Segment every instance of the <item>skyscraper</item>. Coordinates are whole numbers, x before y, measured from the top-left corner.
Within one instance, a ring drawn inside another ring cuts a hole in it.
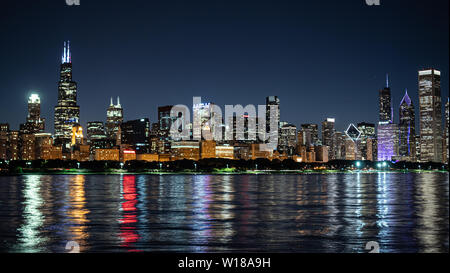
[[[389,79],[387,74],[386,76],[386,86],[382,89],[379,92],[379,122],[393,122],[393,113],[391,103],[391,90],[389,86]]]
[[[40,98],[38,94],[31,94],[28,100],[28,113],[26,121],[26,123],[22,124],[20,124],[20,132],[23,134],[30,134],[43,132],[45,129],[45,119],[40,117],[40,108],[41,110],[40,103]]]
[[[445,107],[445,126],[444,131],[445,129],[444,135],[445,139],[444,142],[445,146],[444,155],[445,153],[444,159],[445,163],[449,164],[449,128],[449,103],[450,105],[449,98],[448,97]]]
[[[386,86],[379,91],[379,119],[377,137],[377,157],[378,161],[392,160],[392,158],[398,156],[398,125],[393,123],[393,110],[391,104],[391,90],[389,86],[388,76],[386,79]]]
[[[150,122],[148,118],[143,118],[141,119],[128,121],[121,124],[121,143],[131,145],[133,149],[135,149],[137,153],[148,153],[150,149],[149,143],[150,131]]]
[[[301,130],[303,131],[304,135],[304,142],[306,146],[317,145],[318,143],[319,138],[318,135],[318,125],[316,124],[301,124]]]
[[[425,162],[431,161],[434,162],[442,162],[442,123],[441,94],[440,80],[441,74],[438,70],[432,68],[430,69],[422,70],[418,72],[419,98],[420,129],[421,143],[421,156],[420,161]]]
[[[166,106],[162,106],[158,107],[158,124],[159,122],[157,135],[158,137],[158,145],[157,150],[161,153],[167,154],[171,152],[171,148],[170,129],[172,125],[172,124],[176,119],[177,118],[171,116],[170,113],[173,106],[172,105],[168,105]]]
[[[345,132],[346,136],[345,141],[345,159],[348,160],[354,160],[358,159],[358,144],[360,141],[361,133],[355,125],[351,124],[350,124]]]
[[[335,123],[335,119],[333,118],[327,118],[326,120],[322,122],[322,145],[328,146],[329,148],[329,159],[335,159],[334,147],[333,143],[334,145],[333,139],[335,131],[334,127]]]
[[[379,123],[378,130],[378,147],[377,151],[378,161],[390,161],[398,155],[398,151],[399,133],[398,124],[392,123],[385,124]]]
[[[345,159],[345,151],[346,153],[345,146],[345,142],[346,136],[344,133],[337,131],[336,131],[333,138],[333,146],[335,147],[334,150],[334,159],[336,159],[340,160]]]
[[[399,113],[399,155],[402,160],[415,161],[416,152],[415,149],[415,111],[414,106],[406,90],[403,98],[400,104]]]
[[[107,110],[106,131],[107,138],[111,140],[117,140],[119,136],[118,135],[119,130],[121,125],[123,121],[123,109],[120,103],[120,99],[118,96],[117,100],[117,104],[115,106],[111,97],[109,108],[108,106]]]
[[[92,143],[90,142],[94,140],[105,139],[106,137],[105,130],[103,122],[99,121],[92,121],[87,123],[87,139],[88,143]]]
[[[376,137],[376,135],[375,124],[363,122],[357,124],[357,128],[361,133],[360,140],[358,144],[358,159],[365,160],[374,160],[374,151],[373,142]]]
[[[205,137],[202,133],[202,131],[208,132],[212,132],[211,130],[212,126],[211,113],[213,103],[200,103],[198,104],[194,104],[193,107],[193,139],[196,140],[201,140]]]
[[[64,49],[62,57],[62,63],[60,67],[60,79],[58,85],[58,102],[56,107],[55,105],[54,119],[55,139],[55,143],[63,145],[64,149],[70,148],[72,129],[74,125],[79,123],[80,109],[77,103],[77,84],[72,79],[72,67],[70,47],[69,42],[64,42]]]
[[[280,129],[280,133],[279,150],[280,152],[285,153],[290,156],[294,154],[297,143],[297,129],[295,125],[289,124],[284,124]]]
[[[228,123],[233,127],[229,130],[233,132],[232,133],[233,141],[232,139],[231,143],[254,143],[258,141],[257,135],[258,133],[258,118],[254,117],[245,114],[240,117],[234,115],[228,117],[229,121]],[[243,126],[238,126],[241,121]],[[251,126],[250,127],[251,123],[255,125],[255,127]]]
[[[278,143],[278,137],[280,125],[280,101],[278,97],[276,96],[267,96],[266,99],[266,136],[268,139],[268,141],[277,141],[273,143]],[[272,123],[276,124],[276,128],[271,128],[270,124]],[[273,112],[271,112],[271,108],[275,108]]]
[[[8,141],[9,124],[5,123],[0,123],[0,161],[1,159],[5,160],[7,159]]]
[[[87,123],[87,142],[90,146],[91,159],[93,160],[94,158],[96,148],[97,149],[103,149],[110,148],[115,145],[115,141],[108,139],[107,139],[105,130],[104,123],[100,121],[92,121]]]

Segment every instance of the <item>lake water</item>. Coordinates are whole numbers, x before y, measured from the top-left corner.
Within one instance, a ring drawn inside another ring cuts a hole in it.
[[[277,175],[29,175],[0,177],[0,252],[66,252],[65,247],[68,241],[78,242],[81,252],[175,251],[185,252],[369,252],[365,249],[367,242],[377,242],[380,252],[449,252],[449,178],[448,173],[404,173]]]

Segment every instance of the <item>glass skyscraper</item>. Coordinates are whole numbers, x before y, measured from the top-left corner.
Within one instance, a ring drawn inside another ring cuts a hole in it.
[[[318,125],[316,124],[301,124],[301,129],[304,135],[304,142],[306,146],[316,145],[319,144],[318,127]]]
[[[284,124],[280,129],[280,133],[279,146],[278,150],[282,153],[286,153],[287,155],[291,156],[294,154],[297,143],[297,129],[295,125],[291,124]]]
[[[426,69],[418,72],[419,98],[420,127],[421,145],[421,156],[420,161],[425,162],[442,162],[443,147],[442,146],[442,120],[441,97],[441,89],[440,84],[441,72],[435,69]]]
[[[158,141],[159,139],[157,150],[158,150],[162,153],[168,154],[171,150],[171,146],[170,129],[172,125],[173,122],[175,122],[176,118],[171,116],[170,114],[173,106],[171,105],[165,105],[167,106],[162,106],[158,107],[158,118],[157,135]]]
[[[363,122],[357,124],[357,128],[361,133],[360,140],[358,144],[358,153],[360,157],[358,159],[366,160],[370,160],[370,161],[374,160],[374,155],[376,154],[375,147],[373,147],[373,141],[376,137],[376,135],[375,124]]]
[[[276,96],[270,96],[266,97],[266,133],[268,136],[268,142],[273,141],[274,141],[274,143],[278,144],[279,131],[280,125],[280,101],[278,97]],[[271,128],[270,123],[276,124],[276,128]],[[275,108],[275,111],[271,112],[271,108]]]
[[[333,139],[335,131],[335,119],[333,118],[327,118],[326,120],[322,122],[322,145],[330,147],[329,148],[329,158],[330,160],[335,159],[334,144]]]
[[[399,155],[403,160],[412,161],[416,161],[415,141],[415,111],[414,106],[406,90],[403,98],[400,104],[399,113]]]
[[[444,159],[445,163],[449,164],[449,128],[449,105],[450,103],[448,98],[445,107],[445,119],[444,138],[445,136],[444,143],[445,148],[444,151]]]

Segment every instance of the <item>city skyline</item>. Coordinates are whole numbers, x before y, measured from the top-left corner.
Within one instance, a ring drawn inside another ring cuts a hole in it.
[[[389,93],[388,96],[389,103],[385,105],[382,104],[382,101],[379,102],[379,121],[383,122],[387,120],[394,124],[400,124],[400,117],[395,117],[396,108],[400,109],[405,101],[405,98],[407,98],[409,103],[413,110],[418,112],[417,106],[414,106],[419,103],[414,103],[410,97],[406,88],[405,91],[406,93],[402,97],[401,101],[397,107],[392,103],[393,97],[391,93],[389,74],[386,73],[385,86],[378,91],[381,101],[381,96],[385,96],[387,95],[382,95],[387,89]],[[107,108],[103,109],[106,114],[101,118],[83,121],[78,117],[80,114],[80,106],[76,105],[77,111],[78,111],[76,121],[73,121],[74,124],[78,123],[83,124],[82,127],[87,128],[88,122],[93,122],[100,121],[104,123],[107,135],[111,136],[110,130],[115,130],[112,128],[108,129],[107,124],[112,122],[111,120],[112,116],[118,116],[119,119],[117,125],[125,121],[130,121],[134,119],[124,119],[125,112],[120,102],[120,96],[117,96],[117,105],[113,103],[113,97],[110,97],[110,103]],[[67,41],[67,48],[66,46],[66,42],[64,42],[64,47],[60,71],[61,75],[59,86],[61,86],[67,77],[69,81],[73,80],[72,79],[72,65],[70,53],[70,49],[69,45],[70,41]],[[443,127],[445,123],[445,103],[449,100],[448,96],[446,100],[441,94],[442,106],[441,118],[442,122],[441,126]],[[30,100],[35,99],[39,100],[39,104],[41,104],[40,92],[30,92],[30,95],[28,99],[28,108],[30,108]],[[279,121],[286,122],[293,124],[298,128],[308,124],[323,125],[323,121],[320,123],[307,123],[307,122],[299,124],[293,123],[288,120],[284,120],[279,117]],[[54,126],[48,126],[51,123],[47,123],[47,128],[46,128],[45,132],[49,132],[53,134],[57,137],[58,133],[54,128]],[[71,99],[71,101],[77,102],[77,82],[70,82],[68,84],[73,85],[75,99]],[[347,122],[342,120],[341,122],[343,126],[347,126],[352,123],[363,123],[368,122],[363,120],[356,121],[352,120]],[[151,123],[158,123],[158,114],[155,114],[157,118],[153,120],[148,117],[139,115],[137,119],[145,118],[149,118]],[[266,96],[266,106],[271,104],[267,101],[270,97],[274,97],[278,100],[277,103],[282,105],[278,96]],[[11,130],[15,130],[8,120],[0,120],[0,122],[7,123],[9,124]],[[333,119],[333,124],[339,124],[334,117],[327,117],[324,119]],[[43,122],[52,120],[41,116]],[[320,125],[317,130],[323,135],[322,128]],[[71,125],[67,134],[69,138],[72,129]],[[415,119],[415,123],[419,123],[419,119]],[[60,101],[55,108],[55,110],[59,107]],[[48,127],[53,128],[53,131],[49,131]],[[58,101],[61,97],[61,94],[58,95]],[[25,125],[28,123],[21,123],[19,125]],[[115,114],[119,110],[121,114]],[[398,115],[401,115],[400,111],[397,111]],[[57,115],[56,110],[53,115]],[[374,124],[378,124],[380,122],[374,122]],[[44,133],[44,130],[39,131]],[[58,89],[65,89],[60,87]],[[283,111],[277,110],[281,113]],[[157,106],[158,108],[163,106]],[[385,115],[388,118],[384,118]],[[422,69],[423,71],[427,69]],[[62,92],[61,90],[58,92]]]
[[[100,118],[90,120],[82,121],[81,119],[74,122],[74,123],[78,123],[82,124],[82,127],[87,128],[88,122],[102,122],[104,123],[107,134],[112,135],[108,131],[107,124],[112,122],[108,120],[110,120],[112,116],[119,116],[119,123],[126,121],[131,121],[134,119],[125,119],[124,117],[126,112],[120,103],[120,98],[121,97],[117,96],[117,104],[113,104],[113,97],[110,97],[110,103],[104,110],[103,108],[104,115]],[[407,98],[410,105],[414,111],[419,112],[416,105],[418,102],[415,104],[409,96],[407,89],[405,89],[405,93],[401,100],[397,108],[391,102],[393,98],[390,92],[389,95],[389,99],[390,101],[388,107],[390,109],[388,115],[390,116],[388,120],[394,124],[399,125],[401,117],[395,117],[395,110],[396,108],[400,109],[405,101],[405,98]],[[302,128],[302,125],[307,125],[311,124],[318,125],[317,132],[323,134],[322,130],[324,121],[317,123],[308,123],[307,121],[300,124],[293,123],[288,120],[284,120],[280,118],[280,122],[287,122],[293,124],[298,128]],[[30,100],[35,99],[39,100],[39,104],[42,105],[41,100],[40,93],[36,91],[37,92],[29,92],[30,96],[28,98],[28,108],[30,108]],[[443,128],[445,124],[445,105],[449,98],[445,99],[445,98],[441,96],[442,103],[442,107],[441,118],[442,122],[441,127]],[[368,122],[363,120],[352,120],[350,121],[341,121],[342,128],[347,128],[348,124],[357,123],[363,123]],[[386,86],[377,91],[379,92],[383,91],[387,89],[391,91],[389,84],[389,76],[387,73],[386,78]],[[146,116],[139,116],[135,119],[148,118],[151,123],[158,123],[158,113],[156,113],[156,119],[151,119]],[[54,132],[56,130],[50,131],[48,127],[53,128],[55,126],[48,126],[52,124],[46,122],[47,126],[42,132],[54,133],[56,137],[58,134]],[[8,120],[0,120],[0,122],[5,123],[9,125],[10,130],[15,130],[14,128]],[[334,127],[337,122],[335,117],[330,117],[326,116],[325,120],[329,119],[333,120]],[[380,116],[383,111],[381,108],[381,104],[379,104],[379,121],[384,121]],[[53,120],[46,117],[41,116],[43,122]],[[271,105],[267,101],[268,97],[275,97],[273,96],[266,96],[266,105]],[[120,109],[120,114],[116,114],[114,113]],[[67,63],[63,61],[62,66],[67,65]],[[18,125],[26,125],[28,121],[25,123],[21,123]],[[346,131],[344,130],[340,130],[335,127],[336,131]],[[416,117],[415,123],[419,123],[419,121]],[[72,130],[70,126],[69,135],[70,139],[70,134]],[[397,114],[401,115],[400,111],[397,110]],[[165,106],[157,106],[157,109]],[[278,103],[282,105],[282,101],[281,103],[279,99]],[[374,124],[379,124],[379,122],[374,122]],[[27,120],[30,118],[26,117],[24,118]],[[80,105],[76,107],[81,108]],[[277,110],[281,113],[283,111]],[[61,73],[65,73],[62,70]],[[420,134],[417,131],[416,134]],[[112,128],[108,130],[113,130]],[[72,73],[70,70],[70,74]]]
[[[99,8],[100,4],[89,3],[73,8],[60,4],[54,4],[54,9],[62,11],[49,14],[44,10],[49,6],[30,4],[19,14],[16,4],[8,4],[5,9],[18,17],[5,19],[19,20],[28,12],[37,11],[35,17],[48,16],[43,22],[32,26],[32,30],[44,37],[43,29],[58,19],[65,28],[57,27],[56,34],[44,42],[40,39],[32,43],[19,43],[6,39],[0,50],[1,58],[0,71],[2,75],[0,109],[1,122],[8,122],[14,130],[24,121],[23,112],[29,93],[37,90],[42,100],[42,116],[46,118],[46,132],[54,132],[52,107],[56,104],[57,63],[60,59],[61,41],[71,40],[74,77],[79,84],[78,89],[81,125],[86,129],[86,122],[106,119],[104,113],[110,98],[120,96],[124,111],[124,121],[148,117],[153,124],[157,119],[157,106],[191,102],[191,97],[198,95],[219,105],[230,104],[261,104],[266,96],[276,95],[281,99],[281,120],[300,126],[304,123],[319,124],[328,117],[336,118],[336,128],[343,132],[349,123],[367,122],[377,123],[377,104],[378,90],[383,87],[386,73],[390,74],[395,122],[398,123],[398,106],[407,87],[418,114],[417,71],[424,68],[433,67],[440,70],[444,76],[441,85],[443,103],[448,96],[448,53],[448,39],[446,35],[432,35],[448,29],[448,19],[444,12],[449,3],[435,1],[432,6],[411,2],[408,10],[402,9],[394,3],[384,3],[379,7],[369,7],[362,3],[331,3],[320,7],[312,3],[301,6],[289,3],[277,7],[276,12],[270,12],[268,2],[263,4],[255,11],[248,13],[249,6],[241,5],[247,14],[232,10],[236,3],[231,2],[219,10],[207,5],[182,5],[198,15],[198,19],[175,12],[166,12],[169,18],[154,17],[155,26],[165,25],[170,31],[149,35],[153,25],[139,12],[137,18],[144,20],[142,27],[135,29],[137,21],[129,18],[131,10],[120,11],[129,22],[114,30],[106,29],[101,39],[93,37],[99,30],[89,28],[89,24],[72,20],[86,9]],[[21,23],[4,29],[6,37],[31,38],[28,18]],[[129,38],[122,44],[112,40],[125,26],[130,29]],[[430,32],[427,43],[414,43],[425,29]],[[111,1],[109,9],[118,12],[120,5]],[[163,11],[166,6],[154,4],[152,10]],[[384,22],[370,21],[383,15],[388,16]],[[184,37],[183,42],[172,43],[176,37]],[[209,27],[197,25],[211,19]],[[417,16],[420,10],[427,11],[423,18]],[[93,20],[93,14],[86,13],[87,21]],[[331,28],[326,31],[318,21],[324,19],[323,25]],[[338,20],[345,15],[349,18],[345,23]],[[188,23],[182,26],[179,17],[186,19]],[[242,38],[247,34],[252,35],[252,41]],[[228,47],[218,43],[229,40]],[[166,25],[169,19],[175,20],[172,25]],[[111,20],[110,15],[100,14],[106,19]],[[123,23],[112,21],[114,27]],[[12,42],[21,46],[10,48]],[[347,51],[345,58],[337,56]],[[434,20],[429,22],[430,10]],[[349,32],[340,37],[344,29]],[[358,113],[359,118],[355,120],[354,113]],[[33,65],[25,65],[34,59]],[[314,19],[308,12],[319,17]],[[331,26],[336,19],[338,25]],[[80,28],[68,32],[75,26]]]

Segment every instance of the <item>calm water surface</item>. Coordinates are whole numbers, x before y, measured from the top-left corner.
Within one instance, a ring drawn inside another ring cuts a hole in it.
[[[377,173],[373,174],[247,175],[31,175],[0,177],[0,252],[64,252],[67,241],[79,242],[81,252],[173,251],[188,252],[367,252],[364,247],[369,240],[378,242],[381,252],[449,252],[449,173],[403,174],[399,173]]]

